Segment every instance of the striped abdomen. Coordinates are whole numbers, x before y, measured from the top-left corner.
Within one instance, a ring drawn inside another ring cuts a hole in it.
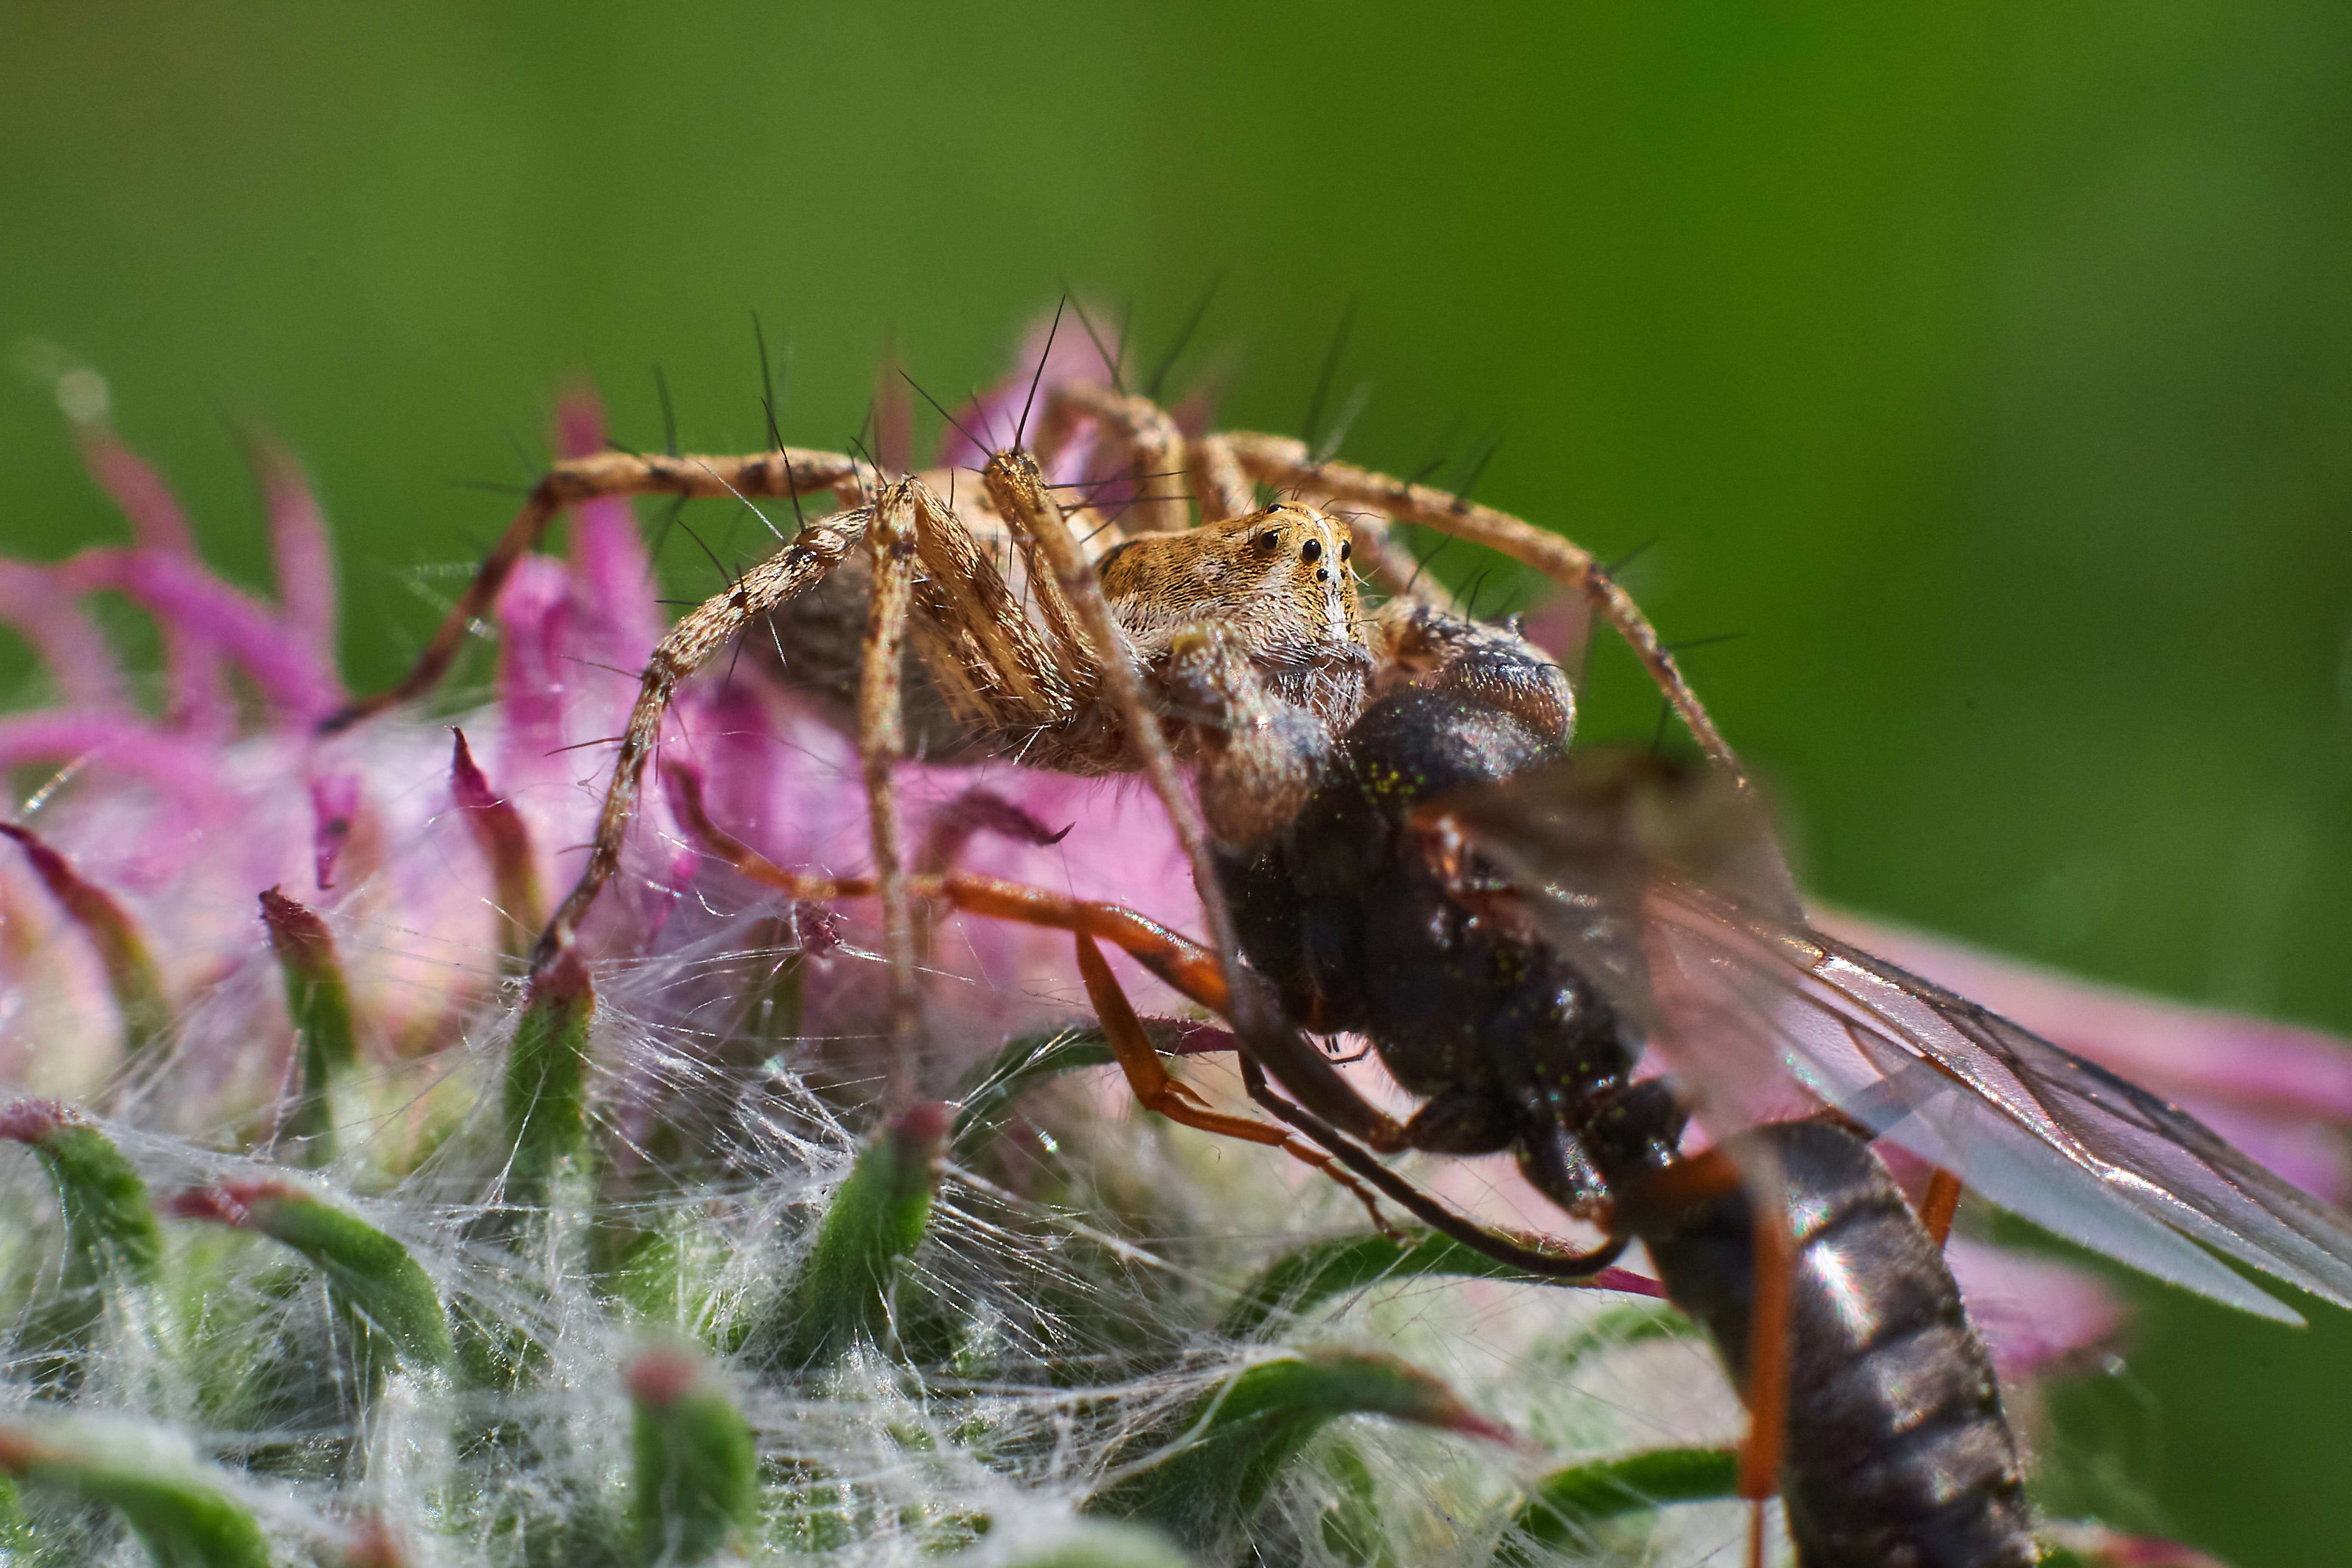
[[[1818,1121],[1756,1128],[1731,1146],[1777,1164],[1797,1248],[1792,1287],[1787,1441],[1780,1484],[1791,1533],[1803,1568],[2006,1568],[2035,1563],[2016,1440],[2003,1415],[1997,1379],[1938,1249],[1869,1147],[1844,1130]],[[1647,1244],[1672,1299],[1709,1331],[1740,1388],[1746,1389],[1755,1239],[1748,1194],[1738,1190],[1671,1212],[1643,1213],[1637,1193],[1622,1213]]]

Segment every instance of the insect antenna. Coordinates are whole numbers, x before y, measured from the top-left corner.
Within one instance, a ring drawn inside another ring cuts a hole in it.
[[[977,437],[904,370],[900,369],[898,374],[954,428],[976,448],[986,452],[992,449],[988,443],[982,442]]]
[[[1210,306],[1222,284],[1224,275],[1222,268],[1212,279],[1183,328],[1156,368],[1146,387],[1146,396],[1155,402],[1160,400],[1166,378],[1204,319]]]
[[[1066,289],[1057,307],[1045,345],[1037,364],[1016,426],[1014,449],[1021,449],[1025,438],[1025,424],[1031,411],[1044,369],[1050,356],[1064,311],[1071,301]]]
[[[1100,358],[1115,391],[1122,395],[1126,394],[1118,359],[1106,347],[1095,329],[1082,303],[1076,299],[1066,279],[1064,284],[1065,298],[1076,311],[1081,325]]]
[[[1332,340],[1324,358],[1301,425],[1301,433],[1310,448],[1318,447],[1317,433],[1323,408],[1351,330],[1360,300],[1351,295],[1342,310]]]

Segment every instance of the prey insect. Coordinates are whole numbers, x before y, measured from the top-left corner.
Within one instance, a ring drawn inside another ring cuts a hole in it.
[[[1736,760],[1643,616],[1583,551],[1518,520],[1257,435],[1185,437],[1161,409],[1111,389],[1046,388],[1034,452],[1015,444],[985,461],[980,497],[954,505],[950,475],[886,473],[866,458],[785,448],[732,459],[609,455],[562,464],[541,482],[406,681],[341,715],[340,724],[429,689],[515,563],[563,507],[599,495],[834,497],[840,506],[677,624],[646,664],[583,874],[537,945],[535,977],[571,958],[596,896],[615,873],[677,687],[751,628],[863,566],[854,701],[875,846],[870,878],[824,879],[774,866],[708,817],[689,769],[664,769],[667,804],[710,853],[795,900],[879,900],[900,1040],[919,1031],[913,913],[918,902],[1071,931],[1088,994],[1139,1097],[1179,1122],[1284,1148],[1492,1254],[1550,1277],[1590,1278],[1639,1238],[1730,1363],[1752,1410],[1742,1493],[1785,1492],[1802,1562],[1888,1565],[1936,1560],[1979,1568],[2032,1561],[2015,1449],[1990,1368],[1938,1253],[1955,1177],[2092,1246],[2244,1305],[2267,1301],[2174,1233],[2210,1242],[2334,1300],[2352,1295],[2352,1231],[2176,1111],[2027,1034],[1804,928],[1765,831],[1735,832],[1702,856],[1652,853],[1658,822],[1711,820],[1653,793],[1596,790],[1587,763],[1565,762],[1575,695],[1552,662],[1507,626],[1478,624],[1402,570],[1387,527],[1411,521],[1487,544],[1546,573],[1623,635],[1713,762],[1712,780],[1753,807]],[[1197,872],[1210,941],[1199,944],[1129,910],[959,873],[911,875],[900,845],[893,769],[905,749],[907,648],[973,746],[1072,773],[1141,773],[1164,804]],[[1213,1111],[1168,1075],[1103,959],[1108,942],[1233,1026],[1247,1088],[1274,1122]],[[1607,1237],[1580,1253],[1474,1226],[1402,1178],[1384,1155],[1511,1152],[1539,1192]],[[1360,1033],[1422,1108],[1400,1121],[1362,1098],[1310,1037]],[[1884,1135],[1948,1172],[1923,1225],[1867,1147]],[[1128,494],[1065,507],[1052,475],[1122,473]],[[1635,1060],[1655,1043],[1678,1078],[1637,1079]],[[1693,1110],[1719,1142],[1695,1157],[1680,1147]],[[1356,596],[1359,568],[1389,595],[1368,613]]]

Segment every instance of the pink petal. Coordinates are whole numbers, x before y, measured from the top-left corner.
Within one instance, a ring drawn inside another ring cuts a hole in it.
[[[255,433],[247,438],[247,454],[261,489],[271,541],[278,595],[286,626],[324,669],[336,668],[338,587],[330,532],[306,474],[293,456],[271,437]]]
[[[270,609],[223,582],[194,560],[151,549],[99,548],[81,552],[54,568],[61,584],[75,594],[109,589],[123,593],[148,610],[168,634],[227,652],[291,722],[306,723],[340,706],[345,696],[340,682]]]
[[[126,710],[131,704],[119,665],[100,629],[70,595],[60,593],[47,567],[0,559],[0,622],[13,626],[37,655],[68,705],[80,709]]]
[[[141,775],[175,799],[195,802],[205,817],[222,804],[217,749],[156,728],[132,715],[54,710],[0,716],[0,776],[35,762],[85,763]]]
[[[100,424],[85,423],[78,428],[85,461],[93,479],[128,517],[139,545],[188,562],[197,559],[192,532],[178,503],[155,471]],[[165,619],[162,627],[173,722],[198,733],[225,734],[228,727],[230,706],[214,651],[200,629]]]
[[[555,751],[564,744],[563,728],[572,599],[570,575],[560,563],[543,556],[529,556],[515,565],[492,610],[500,629],[498,684],[501,711],[508,729],[508,749],[502,773],[510,778],[535,780],[550,776]]]
[[[571,551],[583,642],[579,656],[631,671],[641,666],[661,634],[648,556],[631,505],[621,498],[604,498],[582,504],[571,516]],[[604,412],[593,391],[583,389],[565,395],[558,407],[559,446],[566,458],[592,456],[605,450]]]

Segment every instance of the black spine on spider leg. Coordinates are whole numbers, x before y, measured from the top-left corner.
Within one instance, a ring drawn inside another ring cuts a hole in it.
[[[1167,376],[1202,322],[1223,280],[1224,273],[1221,270],[1213,278],[1185,324],[1147,381],[1145,397],[1154,402],[1160,401]]]
[[[1759,1127],[1731,1141],[1726,1150],[1768,1172],[1791,1217],[1793,1248],[1782,1494],[1802,1568],[1899,1568],[1915,1563],[1966,1568],[2019,1568],[2036,1562],[2017,1444],[2003,1414],[1997,1377],[1938,1248],[1868,1145],[1843,1127],[1817,1120]],[[1648,1205],[1637,1181],[1619,1199],[1620,1227],[1643,1240],[1673,1301],[1709,1331],[1738,1385],[1747,1387],[1756,1262],[1754,1199],[1742,1188],[1670,1207]]]
[[[1123,396],[1127,395],[1122,374],[1123,340],[1117,354],[1106,346],[1095,328],[1081,301],[1076,299],[1066,279],[1063,282],[1064,295],[1077,316],[1081,325],[1100,359],[1115,392]]]
[[[1311,450],[1319,450],[1318,426],[1324,406],[1351,330],[1359,301],[1351,296],[1343,310],[1331,343],[1323,361],[1300,427],[1302,437]]]
[[[1048,363],[1064,313],[1070,302],[1066,289],[1057,308],[1047,339],[1031,382],[1017,422],[1013,445],[1015,448],[1024,448],[1026,421],[1030,415],[1042,377],[1043,372]]]

